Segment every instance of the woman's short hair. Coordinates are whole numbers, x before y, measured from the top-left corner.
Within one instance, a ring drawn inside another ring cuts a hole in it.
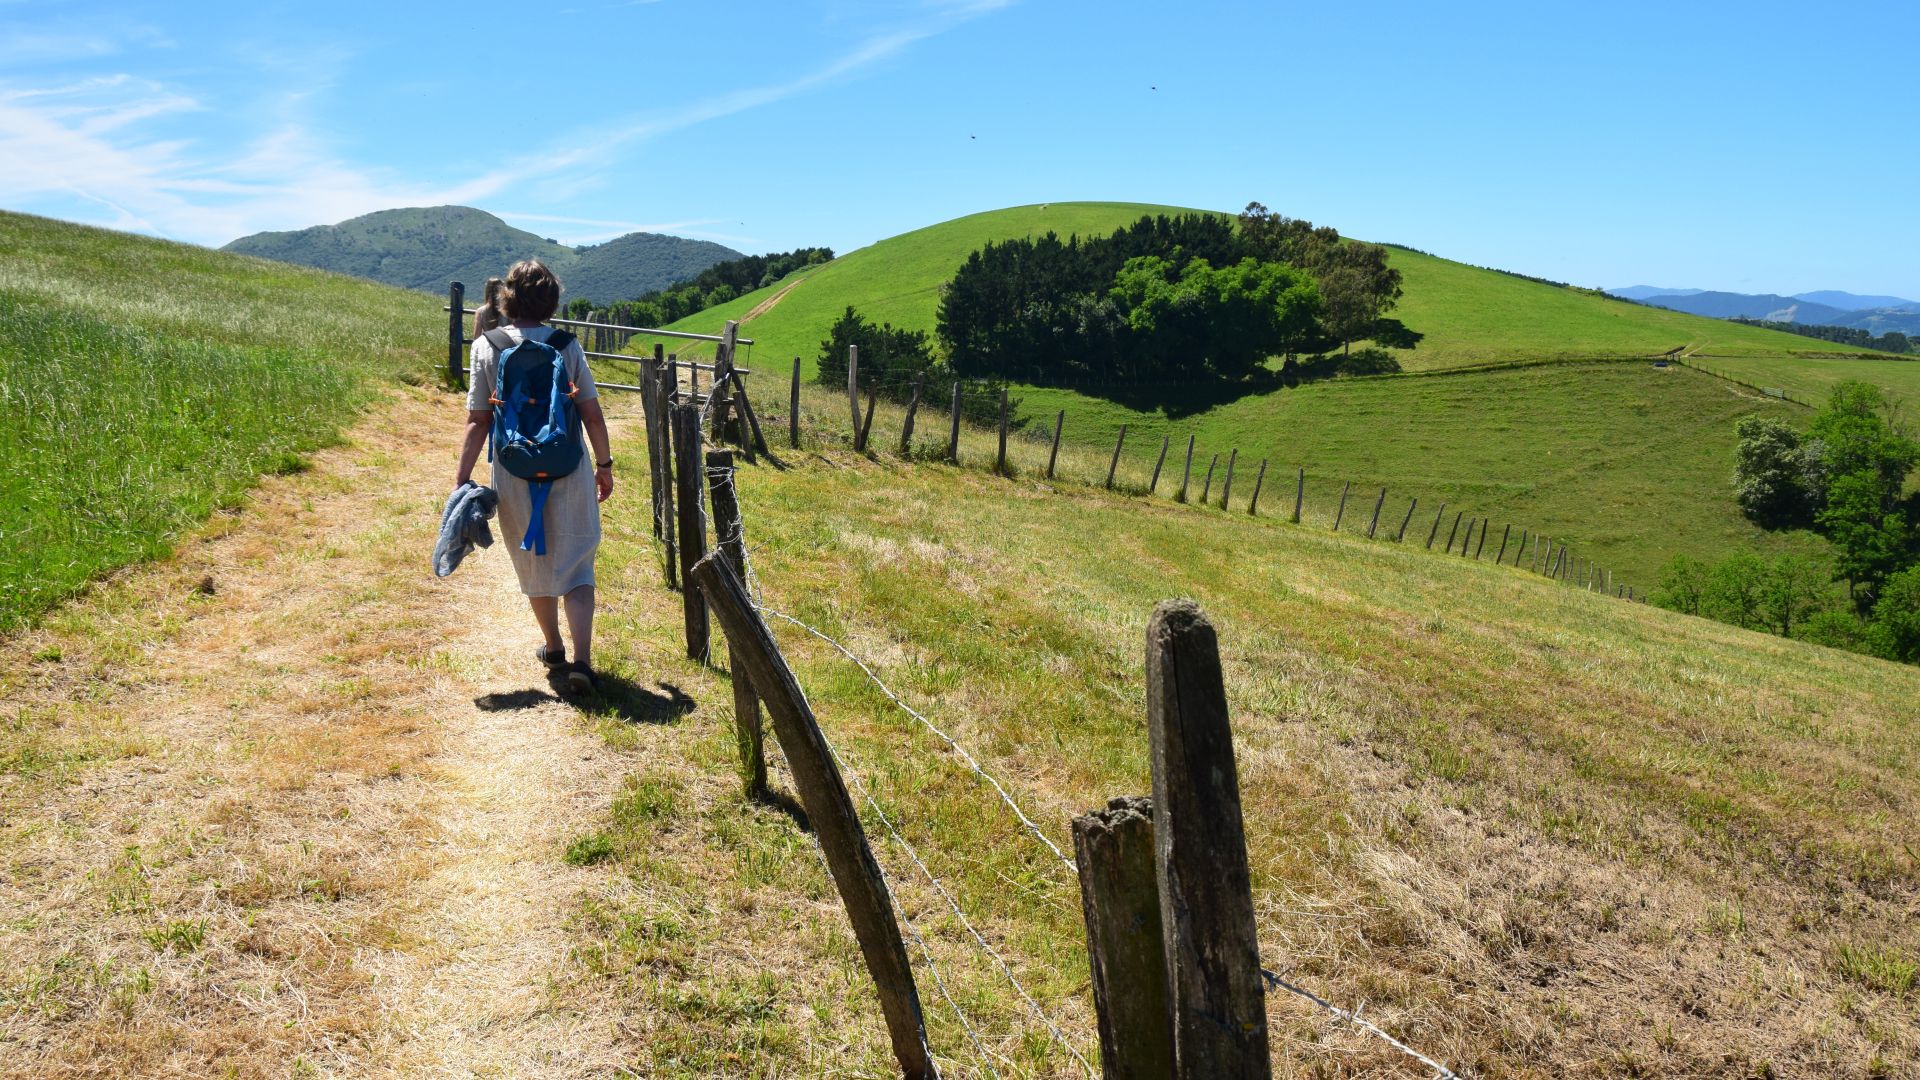
[[[562,287],[557,277],[539,260],[527,259],[514,264],[510,269],[500,293],[500,303],[507,317],[515,320],[539,322],[550,318],[558,308]]]
[[[504,282],[500,277],[489,277],[485,283],[482,301],[475,314],[476,336],[481,333],[498,327],[502,323],[499,295]]]

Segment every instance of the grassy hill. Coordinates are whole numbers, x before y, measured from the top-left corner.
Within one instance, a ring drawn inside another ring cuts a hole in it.
[[[0,427],[0,458],[11,463],[0,475],[0,629],[9,628],[107,571],[163,553],[183,529],[236,500],[262,471],[300,469],[302,452],[327,442],[368,402],[381,378],[429,378],[444,355],[445,318],[419,294],[316,270],[17,214],[0,213],[0,393],[13,419]]]
[[[1289,480],[1295,467],[1308,471],[1310,511],[1331,518],[1341,484],[1351,482],[1368,509],[1381,484],[1403,514],[1410,497],[1562,539],[1643,590],[1654,582],[1660,564],[1682,551],[1710,559],[1738,546],[1818,552],[1824,546],[1811,536],[1763,534],[1739,517],[1729,493],[1734,423],[1749,413],[1799,418],[1804,411],[1695,372],[1585,360],[1657,355],[1676,348],[1711,353],[1713,365],[1753,364],[1757,370],[1910,373],[1920,367],[1864,358],[1831,343],[1648,307],[1391,247],[1390,260],[1403,272],[1405,295],[1396,314],[1427,338],[1400,359],[1418,378],[1335,380],[1248,398],[1176,418],[1063,390],[1020,388],[1021,413],[1049,432],[1055,410],[1067,411],[1066,440],[1110,452],[1122,423],[1130,433],[1121,473],[1144,486],[1162,437],[1197,440],[1198,468],[1237,449],[1245,465],[1236,489],[1244,500],[1260,459]],[[743,330],[756,341],[751,354],[783,386],[789,358],[798,355],[808,372],[832,322],[850,302],[869,318],[932,331],[939,288],[963,258],[990,238],[1107,231],[1147,213],[1180,212],[1180,208],[1118,203],[1055,203],[967,216],[889,239],[689,319],[674,328],[713,332],[723,320],[761,311]],[[808,391],[821,415],[835,417],[831,393]],[[665,345],[688,354],[684,341]]]
[[[583,297],[602,303],[628,299],[690,278],[713,264],[740,257],[740,253],[715,243],[644,232],[632,233],[592,247],[569,247],[510,226],[490,213],[467,207],[445,206],[381,211],[345,221],[296,231],[259,233],[229,242],[224,250],[345,273],[411,289],[443,293],[450,281],[461,280],[476,297],[486,277],[501,275],[512,262],[529,257],[540,258],[560,275],[569,297]]]

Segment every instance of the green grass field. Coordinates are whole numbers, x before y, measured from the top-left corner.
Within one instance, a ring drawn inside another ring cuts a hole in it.
[[[1713,352],[1689,358],[1688,364],[1760,387],[1780,389],[1816,407],[1824,404],[1833,387],[1842,381],[1857,380],[1880,386],[1895,402],[1904,404],[1909,420],[1920,403],[1920,358],[1816,357],[1784,357],[1725,355]]]
[[[1920,1056],[1911,973],[1920,942],[1906,908],[1920,883],[1909,822],[1920,805],[1911,738],[1920,671],[1556,587],[1523,571],[1098,490],[821,449],[788,454],[790,469],[746,469],[738,482],[763,601],[838,636],[985,764],[1061,845],[1071,816],[1149,787],[1142,691],[1142,628],[1154,602],[1195,596],[1219,626],[1234,718],[1264,961],[1458,1068],[1481,1076],[1893,1075]],[[1076,886],[974,775],[831,649],[777,620],[773,627],[841,757],[1047,1010],[1089,1053],[1092,1027]],[[675,920],[676,947],[719,950],[728,936],[776,940],[798,897],[832,895],[818,862],[777,814],[685,796],[735,767],[724,707],[684,769],[638,781],[684,793],[668,811],[642,816],[615,810],[601,841],[646,889],[628,903],[594,903],[583,916],[592,987],[674,1004],[654,973],[664,946],[643,928],[698,905],[718,882],[741,922]],[[865,820],[898,897],[1006,1075],[1079,1076],[870,811]],[[641,499],[612,511],[623,572],[605,649],[614,657],[654,657],[678,651],[679,601],[660,586]],[[1281,994],[1269,1000],[1282,1075],[1410,1075],[1407,1060]],[[696,1014],[650,1065],[723,1071],[743,1053],[767,1061],[804,1059],[777,1023],[747,1029]],[[809,1008],[845,1010],[832,988],[864,977],[845,937],[806,934],[787,966],[822,971]],[[841,1019],[853,1074],[886,1072],[885,1042],[874,1017]],[[971,1069],[979,1059],[921,969],[935,1050]],[[692,836],[725,845],[709,863],[659,852]]]
[[[338,275],[33,217],[0,212],[0,395],[14,421],[0,428],[0,457],[9,462],[0,492],[0,629],[16,625],[107,571],[164,553],[181,530],[236,500],[261,472],[300,468],[300,453],[322,444],[353,419],[384,377],[430,378],[444,338],[444,318],[418,295]]]

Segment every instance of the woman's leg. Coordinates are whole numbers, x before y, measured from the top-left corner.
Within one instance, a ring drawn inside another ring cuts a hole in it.
[[[564,598],[567,619],[573,645],[573,659],[575,663],[591,667],[592,632],[595,603],[595,590],[593,585],[582,585],[568,592]]]
[[[564,652],[564,644],[561,637],[559,625],[559,598],[551,596],[529,596],[528,599],[544,637],[544,645],[551,652]]]

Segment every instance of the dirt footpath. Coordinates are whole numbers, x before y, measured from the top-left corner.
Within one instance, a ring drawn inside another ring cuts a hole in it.
[[[409,389],[297,476],[270,478],[241,511],[221,515],[170,562],[132,572],[58,613],[47,626],[0,647],[0,909],[0,1076],[613,1075],[619,1016],[570,1014],[550,990],[569,948],[566,923],[584,889],[604,887],[608,869],[567,865],[566,845],[601,820],[635,752],[615,753],[551,687],[531,655],[538,638],[500,545],[471,559],[451,579],[434,580],[427,564],[451,472],[460,405],[451,395]]]

